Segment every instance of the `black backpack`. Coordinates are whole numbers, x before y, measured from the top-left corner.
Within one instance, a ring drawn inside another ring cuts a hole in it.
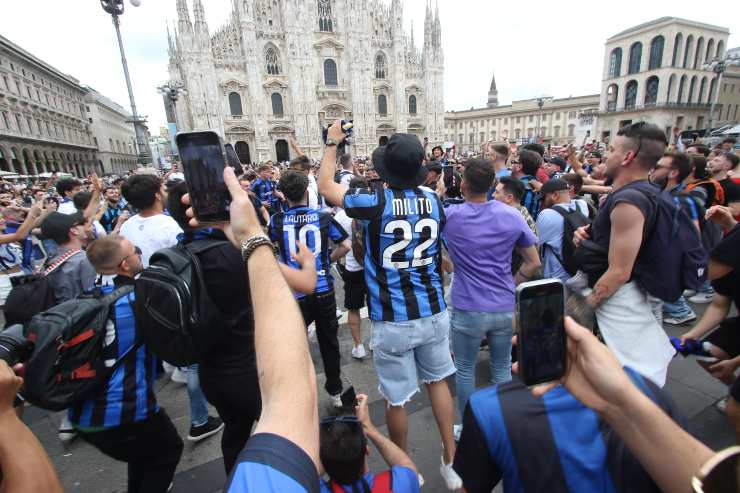
[[[32,317],[54,306],[55,298],[49,277],[70,258],[77,254],[84,253],[80,250],[70,250],[61,256],[54,262],[40,272],[25,276],[12,277],[13,288],[8,295],[5,303],[4,314],[7,326],[17,324],[28,325]]]
[[[562,257],[555,250],[551,248],[553,252],[564,268],[570,275],[575,275],[579,269],[579,265],[574,260],[574,255],[576,248],[573,239],[575,231],[581,227],[592,223],[580,210],[578,206],[573,209],[566,209],[555,206],[551,208],[562,216],[564,220],[564,225],[562,243]]]
[[[119,299],[133,292],[133,286],[126,286],[107,293],[100,290],[62,303],[33,317],[25,333],[26,338],[35,344],[35,348],[25,367],[23,396],[31,403],[46,410],[57,411],[64,410],[83,399],[104,384],[121,363],[141,346],[141,342],[137,342],[119,359],[111,366],[106,366],[105,348],[106,334],[115,333],[115,321],[111,316],[114,305]]]
[[[151,256],[149,266],[137,279],[135,312],[138,330],[148,348],[161,359],[175,366],[186,366],[196,363],[222,339],[227,329],[222,315],[208,294],[198,254],[229,243],[222,240],[197,240],[186,244],[181,243],[173,247],[159,250]]]
[[[638,283],[650,294],[666,302],[675,302],[685,289],[698,290],[706,280],[708,257],[695,226],[680,206],[675,203],[672,197],[638,186],[634,187],[650,199],[654,207],[653,217],[645,229],[645,236],[635,264],[634,276]]]

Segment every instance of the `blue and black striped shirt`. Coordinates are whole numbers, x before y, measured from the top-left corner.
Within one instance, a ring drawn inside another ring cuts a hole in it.
[[[309,208],[305,206],[298,206],[276,214],[270,219],[269,234],[271,240],[278,243],[282,262],[294,268],[300,268],[299,264],[291,258],[291,253],[297,252],[297,241],[301,242],[313,252],[316,259],[317,283],[315,290],[316,294],[327,292],[333,290],[333,278],[330,271],[330,240],[337,244],[348,238],[347,234],[341,226],[329,213]],[[303,298],[303,294],[297,294],[296,298]]]
[[[441,202],[434,192],[424,187],[403,190],[377,187],[373,189],[351,189],[345,194],[343,206],[348,216],[359,220],[364,230],[365,260],[365,276],[369,297],[369,315],[372,320],[395,321],[406,321],[432,316],[445,310],[441,272],[441,232],[445,223],[445,216]]]
[[[113,362],[125,356],[125,360],[116,369],[105,384],[92,395],[68,409],[69,420],[74,425],[82,428],[115,427],[134,422],[144,421],[157,413],[159,409],[154,392],[154,383],[156,376],[156,359],[143,344],[133,354],[129,353],[136,341],[136,328],[133,311],[134,293],[130,293],[116,301],[108,323],[106,339],[114,335],[113,342],[104,348],[107,360]],[[126,284],[133,283],[133,279],[119,277],[115,279],[116,287]],[[115,288],[108,286],[102,288],[103,294],[109,294]]]

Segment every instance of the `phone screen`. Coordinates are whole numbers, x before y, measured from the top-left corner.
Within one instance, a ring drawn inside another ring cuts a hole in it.
[[[229,207],[231,199],[223,177],[223,172],[226,165],[219,137],[213,132],[205,132],[179,133],[176,139],[191,200],[197,219],[202,223],[224,222],[229,220]]]
[[[540,281],[521,284],[517,292],[517,322],[519,327],[517,349],[520,377],[527,386],[559,379],[565,373],[566,343],[564,327],[564,287],[560,281],[551,279],[544,282]]]

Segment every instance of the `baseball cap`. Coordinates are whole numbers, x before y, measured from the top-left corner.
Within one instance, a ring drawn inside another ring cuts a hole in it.
[[[569,184],[564,180],[557,178],[548,181],[542,186],[541,190],[541,194],[544,195],[557,192],[569,190]]]
[[[41,231],[43,239],[52,239],[56,240],[60,238],[66,238],[70,229],[75,226],[82,225],[86,222],[82,213],[69,214],[65,214],[57,212],[51,212],[41,224]]]
[[[563,171],[567,168],[567,163],[562,157],[558,156],[554,156],[550,158],[549,159],[548,163],[556,165]]]
[[[421,166],[424,158],[424,150],[417,136],[405,133],[397,133],[392,135],[385,146],[378,147],[373,153],[372,159],[375,169],[383,180],[394,188],[415,188],[424,182],[428,171]]]

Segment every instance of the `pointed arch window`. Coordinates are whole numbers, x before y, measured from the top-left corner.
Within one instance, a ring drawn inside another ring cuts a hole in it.
[[[331,59],[326,59],[324,62],[324,80],[326,86],[337,86],[338,84],[337,69],[336,62]]]
[[[388,111],[387,108],[387,99],[385,95],[382,94],[378,96],[378,113],[382,116],[387,116]]]
[[[265,53],[265,58],[267,73],[270,75],[279,75],[281,72],[279,58],[277,50],[274,46],[268,46]]]
[[[660,68],[662,66],[662,62],[664,46],[664,37],[660,35],[654,38],[651,42],[650,51],[649,66],[649,70]]]
[[[387,66],[386,59],[385,55],[381,52],[376,55],[375,62],[375,78],[380,79],[386,79],[386,72]]]
[[[230,92],[229,95],[229,100],[230,114],[234,116],[242,116],[243,114],[242,104],[241,97],[237,92]]]
[[[614,78],[619,77],[621,72],[622,54],[622,48],[615,48],[611,53],[610,57],[609,74],[609,78]]]
[[[415,95],[410,95],[409,98],[408,110],[410,115],[416,115],[417,113],[417,99]]]
[[[271,96],[272,112],[275,117],[282,118],[284,114],[283,105],[283,101],[282,96],[278,93],[273,93]]]
[[[640,72],[642,49],[642,42],[636,42],[631,46],[630,51],[630,56],[629,63],[628,74],[632,74]]]
[[[333,24],[330,0],[318,0],[318,7],[319,31],[324,32],[333,32]]]

